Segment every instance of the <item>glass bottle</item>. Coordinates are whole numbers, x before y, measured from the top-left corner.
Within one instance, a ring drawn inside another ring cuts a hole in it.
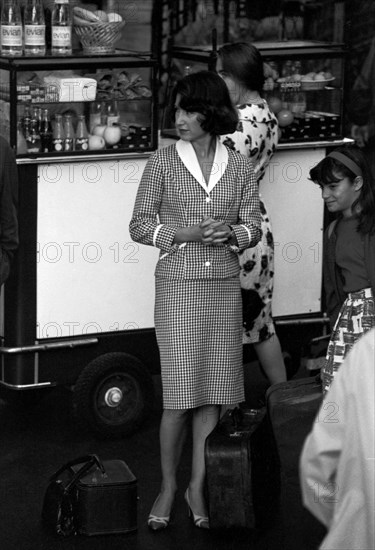
[[[101,115],[102,109],[101,102],[97,101],[95,101],[91,103],[90,108],[90,112],[89,125],[90,133],[92,134],[94,127],[101,124]]]
[[[31,118],[36,120],[37,121],[37,125],[38,131],[40,131],[42,114],[42,108],[39,106],[34,106],[32,110]]]
[[[44,11],[42,0],[27,0],[24,12],[24,52],[25,56],[45,55],[46,51],[46,35],[45,33],[46,29]]]
[[[40,126],[41,148],[41,152],[51,152],[53,149],[53,131],[48,109],[46,108],[42,110],[41,124]]]
[[[64,114],[64,131],[65,135],[64,142],[64,151],[74,151],[75,134],[72,122],[72,117],[70,114],[66,114],[65,116]]]
[[[107,126],[111,126],[117,124],[119,124],[120,118],[117,99],[113,98],[107,103],[107,118],[106,122]]]
[[[72,55],[72,20],[71,11],[69,3],[69,0],[55,0],[54,6],[51,19],[51,51],[53,55]]]
[[[27,144],[23,131],[23,125],[21,120],[19,120],[17,124],[17,154],[27,154],[28,149],[27,148]]]
[[[65,134],[63,126],[62,115],[57,113],[55,116],[55,123],[53,127],[52,150],[58,152],[62,152],[64,149]]]
[[[76,133],[75,142],[75,150],[79,150],[84,151],[88,150],[88,140],[89,136],[84,115],[79,115],[78,118]]]
[[[22,123],[23,133],[26,139],[30,132],[31,114],[29,105],[25,105],[22,119]]]
[[[3,0],[1,12],[1,54],[7,56],[21,56],[23,52],[23,35],[21,11],[18,0]]]
[[[36,153],[40,152],[41,148],[41,140],[40,135],[38,129],[38,121],[34,118],[31,119],[30,128],[30,132],[26,139],[27,149],[29,153]]]

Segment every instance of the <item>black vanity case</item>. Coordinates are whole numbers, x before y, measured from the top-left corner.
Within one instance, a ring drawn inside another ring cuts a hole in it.
[[[126,533],[137,529],[137,480],[125,462],[121,460],[102,460],[105,472],[104,474],[98,467],[92,469],[76,483],[76,528],[78,533],[86,535],[101,535],[113,533]]]

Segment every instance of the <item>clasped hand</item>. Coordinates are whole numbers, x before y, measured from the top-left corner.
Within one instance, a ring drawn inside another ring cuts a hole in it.
[[[208,217],[203,219],[199,226],[200,231],[201,235],[201,242],[205,245],[219,245],[227,242],[231,234],[231,228],[226,224],[222,221],[218,221]]]

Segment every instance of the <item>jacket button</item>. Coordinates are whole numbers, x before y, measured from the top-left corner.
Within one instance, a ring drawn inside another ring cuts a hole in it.
[[[208,261],[206,261],[205,264],[206,267],[208,267],[212,264]]]
[[[206,203],[208,203],[212,200],[211,199],[210,197],[206,197]]]

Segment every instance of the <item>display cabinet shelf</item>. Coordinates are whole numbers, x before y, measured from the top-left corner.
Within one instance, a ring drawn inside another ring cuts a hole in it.
[[[53,126],[56,114],[71,114],[75,131],[78,115],[84,115],[89,134],[93,129],[89,122],[93,103],[101,102],[104,109],[112,100],[116,102],[118,124],[121,130],[121,140],[114,144],[109,141],[101,142],[99,149],[93,141],[84,154],[133,153],[154,151],[158,145],[158,102],[156,81],[157,75],[157,64],[153,56],[147,52],[131,52],[118,50],[113,54],[102,56],[88,56],[78,51],[68,58],[48,54],[43,57],[14,57],[0,56],[0,133],[10,144],[17,154],[18,158],[33,158],[70,155],[77,156],[82,155],[82,151],[33,151],[21,149],[17,129],[21,129],[26,107],[47,109]],[[91,85],[86,94],[76,92],[83,80],[87,78]],[[73,86],[62,94],[62,82],[67,86]],[[106,125],[105,113],[103,113],[99,125]]]

